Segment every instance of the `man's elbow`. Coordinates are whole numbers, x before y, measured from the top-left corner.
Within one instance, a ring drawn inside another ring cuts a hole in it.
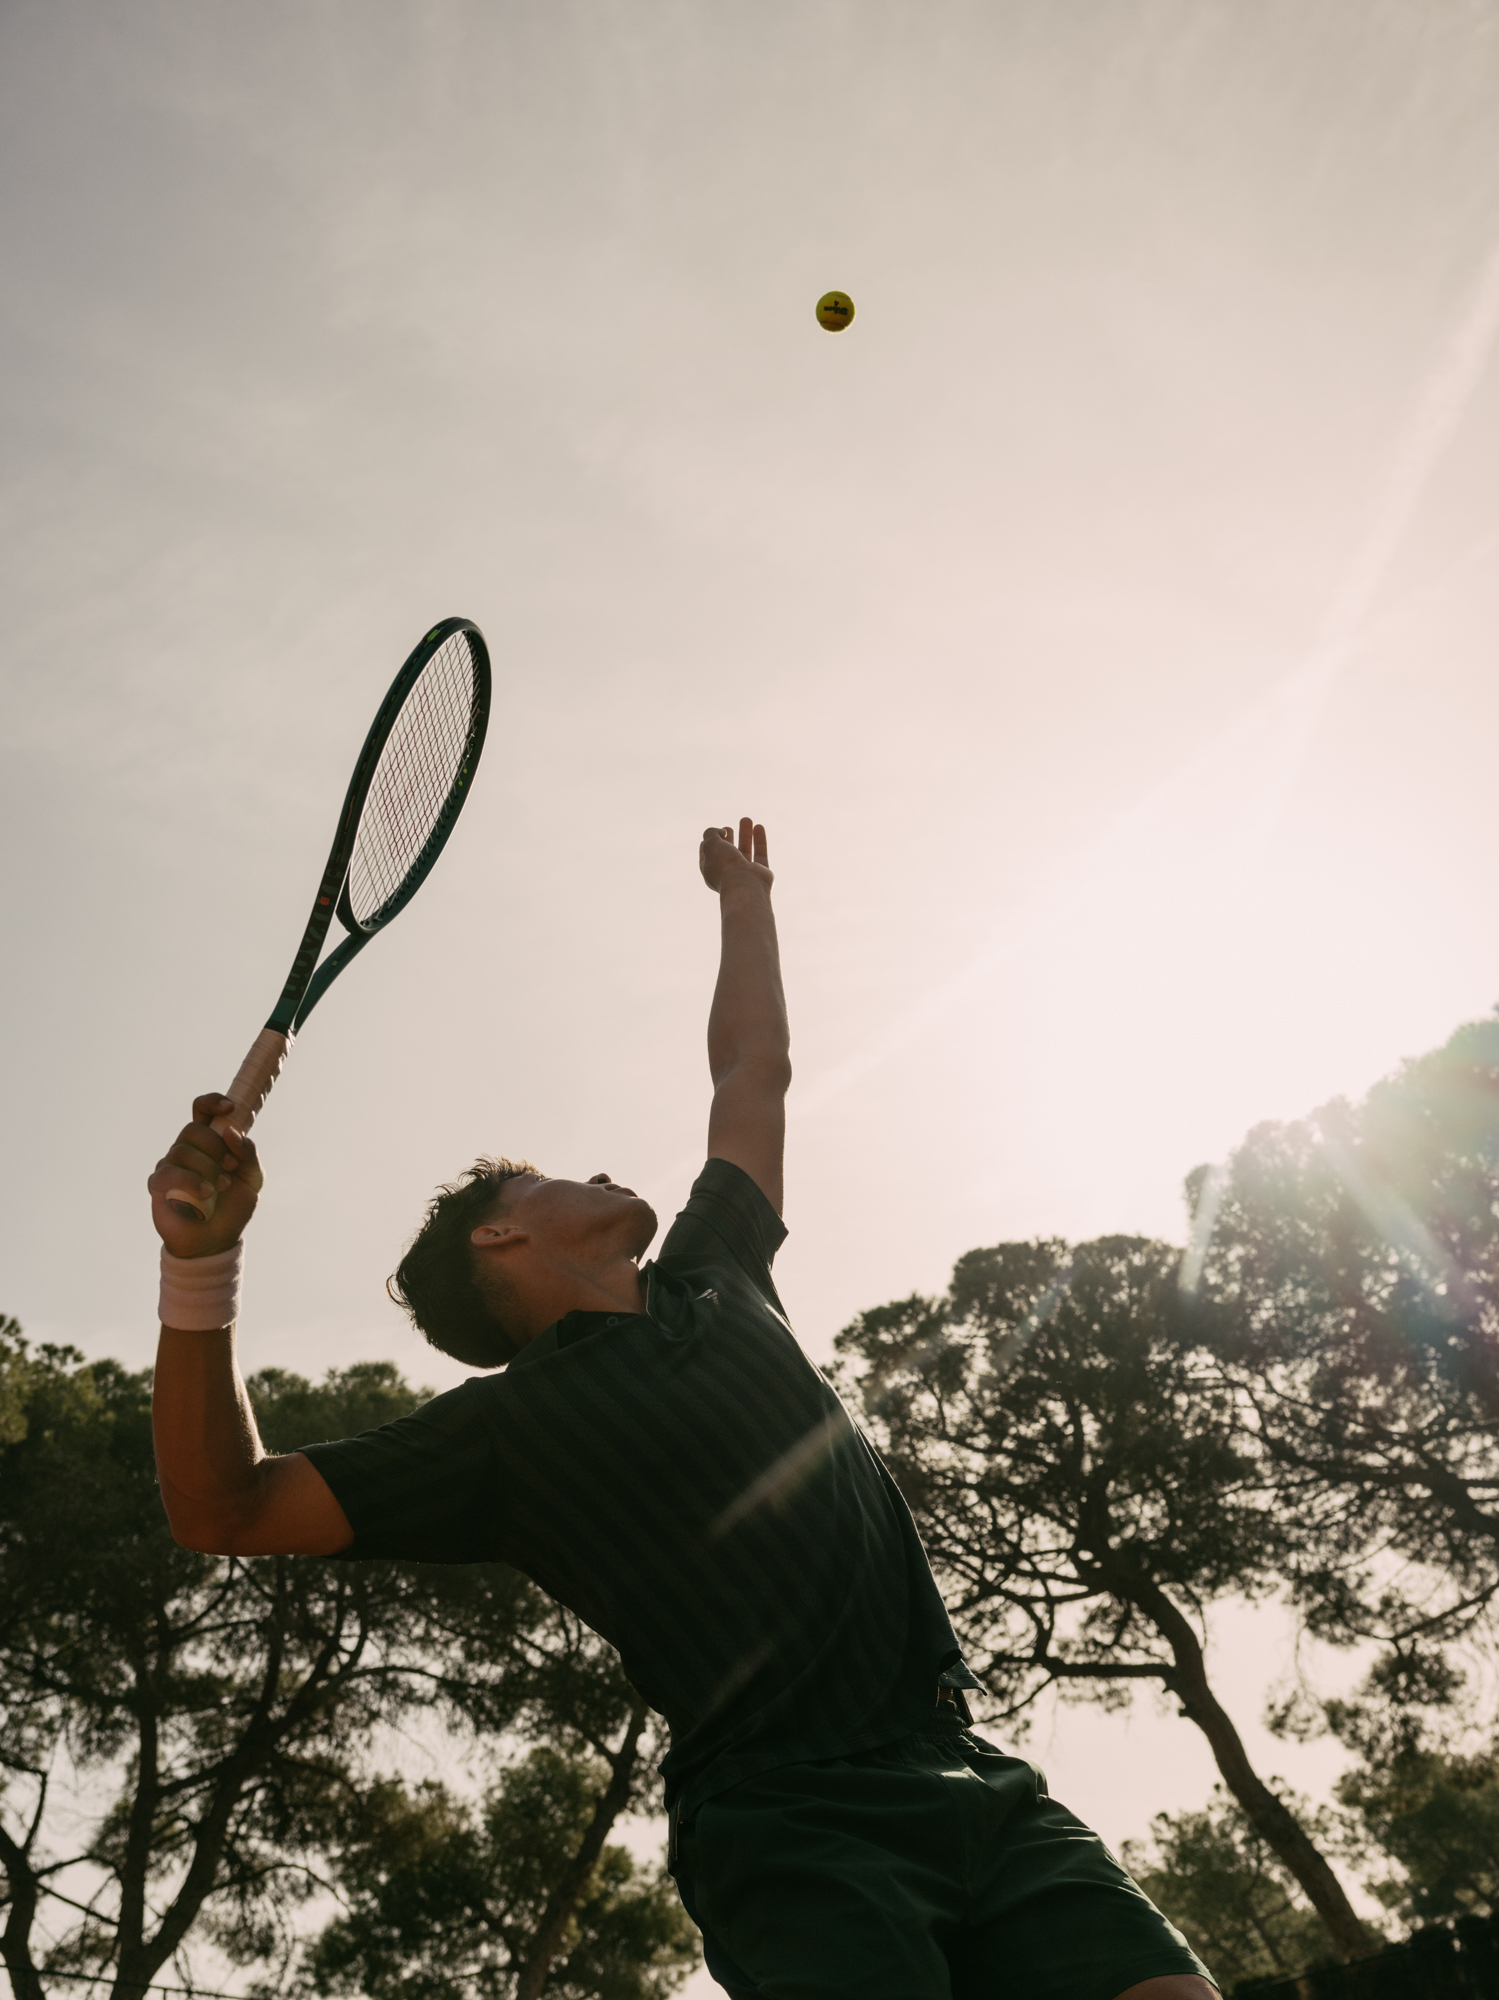
[[[175,1503],[164,1491],[162,1497],[170,1531],[174,1541],[179,1547],[190,1552],[225,1557],[249,1554],[256,1552],[246,1545],[248,1537],[245,1524],[221,1514],[183,1505],[180,1499]]]
[[[184,1551],[213,1556],[231,1556],[237,1552],[230,1544],[231,1537],[210,1525],[191,1524],[173,1521],[169,1515],[169,1525],[175,1544]]]
[[[785,1097],[792,1080],[792,1068],[788,1048],[773,1045],[757,1050],[740,1053],[713,1074],[715,1092],[731,1092],[759,1098]]]

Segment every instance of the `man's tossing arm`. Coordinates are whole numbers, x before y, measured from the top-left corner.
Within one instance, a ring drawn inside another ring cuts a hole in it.
[[[765,829],[746,818],[740,821],[737,846],[730,827],[706,829],[700,851],[700,867],[707,885],[720,896],[722,958],[708,1025],[708,1056],[714,1091],[708,1129],[708,1155],[737,1165],[753,1179],[779,1214],[783,1207],[784,1101],[791,1077],[788,1024],[780,971]]]
[[[354,1539],[346,1515],[312,1462],[300,1452],[276,1457],[264,1450],[235,1354],[235,1327],[231,1322],[211,1331],[191,1331],[162,1324],[153,1387],[153,1427],[160,1489],[174,1537],[184,1547],[224,1555],[333,1554]],[[230,1101],[214,1092],[195,1099],[192,1118],[149,1179],[154,1221],[167,1251],[176,1258],[197,1260],[233,1251],[256,1206],[262,1178],[253,1142],[237,1132],[215,1133],[211,1120],[233,1110]],[[167,1205],[171,1194],[203,1195],[212,1190],[219,1196],[211,1221],[183,1218]]]

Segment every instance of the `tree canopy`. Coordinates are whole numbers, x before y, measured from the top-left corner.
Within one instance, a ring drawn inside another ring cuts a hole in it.
[[[433,1782],[412,1790],[391,1780],[368,1788],[352,1805],[336,1849],[336,1875],[346,1908],[321,1933],[306,1956],[302,1983],[318,1994],[360,1994],[372,2000],[445,2000],[454,1993],[493,1995],[515,1991],[506,1975],[526,1964],[562,1883],[586,1845],[611,1773],[591,1759],[538,1745],[471,1805]],[[672,1987],[697,1961],[695,1934],[668,1876],[641,1868],[623,1847],[600,1843],[560,1927],[544,1991],[560,2000],[646,2000]]]
[[[1150,1839],[1123,1843],[1122,1858],[1137,1882],[1185,1935],[1227,1992],[1242,1981],[1294,1974],[1331,1959],[1326,1931],[1292,1876],[1229,1793],[1218,1787],[1203,1810],[1153,1816]],[[1331,1844],[1327,1816],[1296,1800],[1297,1817],[1325,1846]]]
[[[193,1554],[172,1541],[156,1490],[150,1440],[148,1377],[56,1347],[28,1348],[12,1322],[0,1342],[0,1689],[6,1712],[0,1828],[7,1922],[0,1943],[18,2000],[41,2000],[47,1971],[106,1974],[123,2000],[181,1957],[195,1928],[243,1957],[294,1960],[296,1911],[323,1885],[328,1836],[364,1807],[381,1732],[421,1713],[480,1742],[547,1740],[575,1773],[552,1847],[565,1849],[582,1787],[600,1831],[588,1866],[577,1868],[577,1842],[528,1935],[516,1920],[507,1934],[509,1990],[541,1990],[557,1951],[567,1948],[610,1824],[638,1794],[646,1715],[612,1653],[510,1567],[270,1558],[244,1561]],[[416,1399],[389,1364],[355,1364],[318,1385],[272,1370],[250,1381],[264,1436],[273,1449],[357,1430],[408,1411]],[[668,1991],[679,1961],[659,1955],[653,1991]],[[61,1795],[80,1783],[89,1806],[59,1810]]]
[[[1335,1640],[1454,1631],[1489,1607],[1499,1582],[1499,1020],[1463,1027],[1444,1046],[1376,1086],[1357,1107],[1338,1100],[1301,1122],[1259,1126],[1217,1174],[1201,1168],[1190,1178],[1197,1296],[1208,1315],[1227,1374],[1245,1396],[1278,1507],[1304,1526],[1286,1556],[1298,1603],[1312,1628]]]
[[[1141,1680],[1164,1687],[1207,1738],[1222,1777],[1255,1830],[1304,1891],[1343,1957],[1375,1948],[1336,1873],[1290,1805],[1254,1771],[1237,1730],[1208,1682],[1201,1618],[1215,1597],[1263,1595],[1281,1587],[1295,1524],[1269,1501],[1236,1395],[1204,1341],[1205,1310],[1184,1306],[1178,1249],[1142,1238],[1112,1237],[1070,1248],[1059,1242],[1004,1244],[961,1257],[944,1299],[912,1298],[862,1314],[838,1339],[868,1418],[914,1508],[971,1656],[1014,1715],[1053,1683],[1117,1704]]]

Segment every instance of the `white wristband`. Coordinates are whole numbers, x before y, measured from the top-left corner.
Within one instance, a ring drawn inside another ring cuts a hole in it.
[[[186,1331],[213,1331],[232,1325],[239,1316],[243,1243],[237,1243],[226,1251],[195,1258],[178,1258],[162,1247],[159,1317],[163,1325]]]

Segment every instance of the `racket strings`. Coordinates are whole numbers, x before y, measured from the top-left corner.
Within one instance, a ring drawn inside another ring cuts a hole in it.
[[[380,757],[360,820],[349,876],[349,904],[357,921],[365,926],[397,895],[446,814],[465,761],[472,731],[476,682],[474,658],[466,632],[454,633],[432,656],[403,705]]]

